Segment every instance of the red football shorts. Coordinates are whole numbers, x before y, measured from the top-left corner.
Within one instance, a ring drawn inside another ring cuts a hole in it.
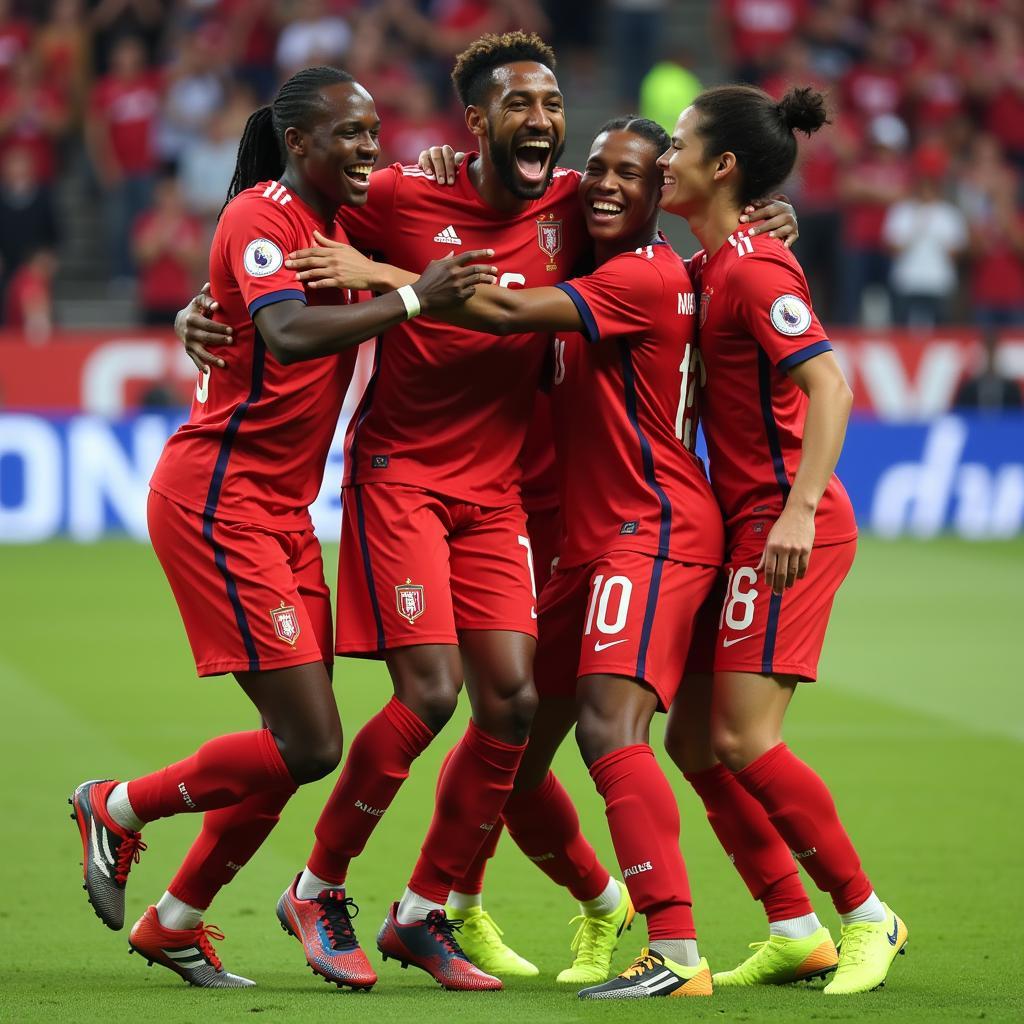
[[[694,620],[715,583],[718,568],[686,564],[629,551],[617,551],[580,566],[557,568],[541,594],[538,649],[534,667],[537,690],[543,696],[574,697],[578,677],[594,674],[609,674],[641,680],[657,693],[662,711],[671,704],[682,678],[692,634]]]
[[[551,576],[557,559],[561,536],[561,511],[558,506],[547,508],[534,509],[526,505],[527,531],[532,549],[536,592],[539,594]]]
[[[755,569],[764,550],[764,536],[742,538],[729,552],[728,560],[708,602],[702,609],[686,673],[739,672],[796,676],[802,681],[816,681],[818,664],[834,598],[854,562],[856,540],[813,548],[806,575],[781,595],[773,595]]]
[[[336,653],[374,655],[399,646],[440,643],[458,644],[458,631],[471,629],[508,630],[536,636],[536,601],[532,571],[532,554],[522,505],[488,508],[455,501],[413,486],[379,483],[345,488],[339,565]]]
[[[200,676],[283,668],[320,661],[333,663],[331,599],[324,577],[320,546],[313,530],[281,532],[253,525],[209,519],[151,490],[148,502],[148,524],[152,545],[166,575],[179,608]]]

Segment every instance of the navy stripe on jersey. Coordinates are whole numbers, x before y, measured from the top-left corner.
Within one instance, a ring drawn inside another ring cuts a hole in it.
[[[672,507],[667,495],[658,483],[655,476],[653,453],[650,443],[641,428],[638,419],[635,374],[633,367],[631,348],[626,341],[620,341],[619,346],[622,363],[625,403],[627,416],[636,433],[640,448],[643,473],[645,481],[657,497],[660,507],[659,542],[657,556],[663,558],[668,556],[672,517]]]
[[[359,430],[369,414],[371,409],[379,374],[384,337],[380,335],[377,339],[375,345],[373,366],[361,400],[355,414],[356,422],[352,432],[352,440],[348,456],[351,468],[351,473],[349,477],[349,486],[353,486],[357,483]]]
[[[763,674],[771,674],[773,670],[773,664],[777,630],[783,596],[782,594],[771,593],[767,618],[761,670]]]
[[[306,305],[306,297],[304,291],[300,289],[284,289],[259,296],[249,304],[248,311],[251,319],[258,310],[269,305],[288,300],[297,300]]]
[[[786,471],[779,435],[772,404],[772,374],[773,368],[767,355],[763,349],[758,347],[759,392],[762,416],[776,480],[782,492],[783,502],[788,498],[791,487]]]
[[[213,551],[216,565],[225,581],[226,591],[232,606],[239,631],[242,637],[249,663],[248,670],[252,672],[261,671],[257,648],[240,598],[235,580],[227,566],[226,552],[213,537],[214,520],[211,515],[203,514],[203,537],[210,545]]]
[[[590,342],[596,342],[600,340],[600,332],[596,321],[588,305],[582,295],[570,284],[566,282],[562,282],[553,285],[567,294],[573,302],[583,322],[585,335]]]
[[[829,341],[825,339],[804,347],[786,357],[777,364],[777,368],[782,371],[786,371],[823,353],[834,350]]]
[[[236,620],[250,661],[249,671],[259,671],[259,662],[256,647],[234,580],[226,565],[226,553],[213,538],[213,523],[233,445],[243,419],[250,406],[260,399],[262,392],[266,348],[260,333],[256,329],[254,337],[250,391],[246,399],[235,408],[225,429],[212,476],[203,515],[204,521],[203,535],[213,549],[216,565],[224,578],[227,592],[235,613]]]
[[[660,589],[660,585],[665,559],[659,556],[654,558],[654,563],[642,627],[636,666],[635,678],[645,680],[646,658]]]
[[[355,498],[357,517],[357,526],[364,567],[364,574],[372,606],[377,632],[377,650],[382,652],[385,648],[385,633],[377,595],[365,525],[365,518],[362,500],[362,491],[359,486],[352,489]]]

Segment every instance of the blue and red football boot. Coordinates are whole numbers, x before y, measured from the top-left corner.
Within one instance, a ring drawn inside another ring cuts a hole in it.
[[[296,887],[300,874],[278,900],[277,915],[283,929],[302,943],[307,963],[313,972],[340,987],[348,987],[354,990],[368,990],[377,982],[377,976],[357,941],[351,919],[359,912],[354,902],[346,897],[343,889],[325,889],[316,898],[306,900],[296,897]]]
[[[449,920],[443,910],[432,910],[424,920],[407,925],[400,924],[396,916],[398,905],[396,901],[392,906],[377,936],[377,946],[384,960],[395,959],[406,969],[410,964],[427,972],[445,989],[455,991],[482,991],[499,990],[503,988],[501,980],[482,971],[473,964],[459,946],[454,934],[461,926],[461,920]]]
[[[128,875],[133,863],[137,863],[145,846],[140,832],[125,830],[112,820],[106,810],[106,799],[116,784],[113,780],[93,780],[81,783],[67,801],[74,808],[71,816],[78,825],[83,847],[83,887],[96,914],[106,926],[114,930],[122,930],[124,923],[125,889]]]

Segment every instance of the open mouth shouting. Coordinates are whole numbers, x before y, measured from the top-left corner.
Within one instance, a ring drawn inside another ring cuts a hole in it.
[[[530,138],[522,141],[515,147],[515,162],[519,173],[524,180],[532,185],[539,184],[546,180],[552,151],[552,141],[548,138]]]
[[[364,161],[344,167],[344,173],[350,182],[359,190],[367,190],[369,186],[369,178],[373,168],[373,163]]]
[[[615,201],[604,199],[593,200],[589,205],[592,220],[598,223],[606,223],[611,222],[622,215],[624,209],[623,205]]]

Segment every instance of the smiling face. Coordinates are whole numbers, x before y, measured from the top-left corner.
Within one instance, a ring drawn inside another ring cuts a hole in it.
[[[703,142],[697,130],[699,115],[694,107],[689,107],[680,115],[673,133],[670,147],[657,161],[663,177],[660,205],[663,210],[685,217],[706,205],[718,186],[716,177],[719,161],[714,157],[706,157]]]
[[[379,156],[380,121],[369,93],[355,82],[323,86],[320,92],[324,102],[323,110],[308,132],[293,127],[286,130],[285,137],[290,156],[300,161],[301,173],[308,183],[330,203],[335,205],[360,206],[365,203],[369,186],[369,176]]]
[[[495,69],[486,105],[467,107],[467,120],[471,131],[483,138],[482,156],[492,163],[503,185],[517,198],[530,200],[542,197],[550,182],[552,173],[564,148],[565,126],[563,99],[553,72],[542,64],[526,61],[501,66]]]
[[[632,243],[638,245],[650,242],[657,220],[661,173],[657,165],[658,149],[652,141],[630,131],[615,129],[598,135],[593,144],[579,187],[579,195],[590,236],[596,241]]]

